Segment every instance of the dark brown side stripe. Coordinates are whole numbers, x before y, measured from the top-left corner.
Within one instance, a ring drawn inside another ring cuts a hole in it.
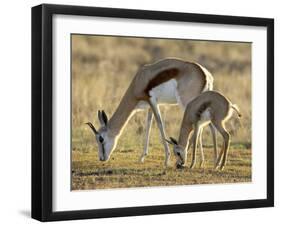
[[[175,68],[171,68],[163,71],[158,74],[151,80],[150,81],[147,86],[145,90],[144,89],[145,94],[149,95],[149,91],[155,87],[174,78],[178,76],[179,72],[179,69]]]
[[[203,103],[198,110],[196,114],[197,117],[200,118],[202,113],[210,106],[211,102],[205,102],[207,103]]]

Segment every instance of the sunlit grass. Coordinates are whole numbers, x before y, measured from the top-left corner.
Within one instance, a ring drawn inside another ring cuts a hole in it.
[[[93,150],[87,153],[72,151],[73,160],[72,179],[72,189],[89,189],[112,188],[131,187],[177,185],[204,184],[222,183],[251,182],[251,151],[248,149],[235,149],[231,148],[228,158],[227,165],[223,171],[213,169],[213,149],[205,149],[205,156],[206,160],[204,168],[199,167],[200,156],[198,156],[196,167],[192,170],[187,167],[183,169],[176,169],[174,157],[172,157],[171,166],[166,169],[164,166],[164,153],[162,148],[154,148],[152,152],[146,159],[144,163],[138,163],[141,150],[121,150],[117,149],[114,153],[111,160],[105,163],[97,161],[97,152]],[[188,161],[190,164],[190,155]]]

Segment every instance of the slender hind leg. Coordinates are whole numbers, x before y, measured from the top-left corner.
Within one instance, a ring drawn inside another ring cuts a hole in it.
[[[225,149],[222,161],[220,168],[220,170],[223,170],[226,164],[228,154],[230,142],[230,135],[227,131],[224,135],[225,143],[224,142],[225,146]]]
[[[192,158],[192,162],[190,167],[191,169],[194,168],[196,160],[196,152],[198,140],[199,130],[199,126],[200,125],[196,124],[194,129],[193,140],[193,149]]]
[[[163,122],[162,121],[161,115],[156,101],[154,98],[150,98],[148,102],[149,102],[150,106],[155,117],[155,119],[157,123],[158,127],[160,131],[161,139],[164,146],[165,152],[165,166],[168,166],[170,158],[170,152],[169,147],[166,141],[166,136]]]
[[[215,165],[215,169],[217,169],[219,166],[221,162],[224,151],[224,145],[225,147],[224,141],[222,141],[222,145],[221,150],[217,158]]]
[[[224,142],[223,143],[223,148],[220,154],[219,158],[217,162],[217,168],[219,165],[220,161],[222,161],[220,166],[220,170],[224,170],[223,169],[226,163],[229,147],[230,139],[230,135],[225,128],[225,126],[223,122],[219,122],[214,124],[217,129],[221,134],[223,137]]]
[[[217,132],[215,126],[211,123],[210,122],[209,127],[211,131],[213,141],[214,149],[214,167],[216,167],[216,165],[218,158],[217,142]]]
[[[199,145],[201,158],[200,163],[200,168],[204,167],[205,160],[204,156],[203,147],[202,138],[203,128],[200,128],[199,132],[199,136],[198,145]]]
[[[151,109],[148,109],[147,116],[146,125],[145,138],[144,143],[144,147],[143,152],[140,158],[140,162],[144,162],[145,157],[148,155],[149,141],[149,139],[151,128],[152,123],[153,119],[153,113]]]

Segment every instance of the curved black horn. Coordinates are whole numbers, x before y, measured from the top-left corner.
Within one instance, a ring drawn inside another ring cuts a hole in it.
[[[91,122],[86,122],[88,123],[84,123],[86,124],[92,129],[95,134],[99,134],[98,133],[94,126]]]
[[[171,142],[174,144],[178,145],[178,143],[176,139],[172,137],[170,137]]]

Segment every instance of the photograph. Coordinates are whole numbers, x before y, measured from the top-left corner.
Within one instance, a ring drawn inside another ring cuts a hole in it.
[[[71,62],[71,190],[120,189],[125,188],[175,186],[189,186],[210,184],[252,183],[252,43],[210,40],[197,40],[141,37],[116,36],[72,33],[70,38]]]

